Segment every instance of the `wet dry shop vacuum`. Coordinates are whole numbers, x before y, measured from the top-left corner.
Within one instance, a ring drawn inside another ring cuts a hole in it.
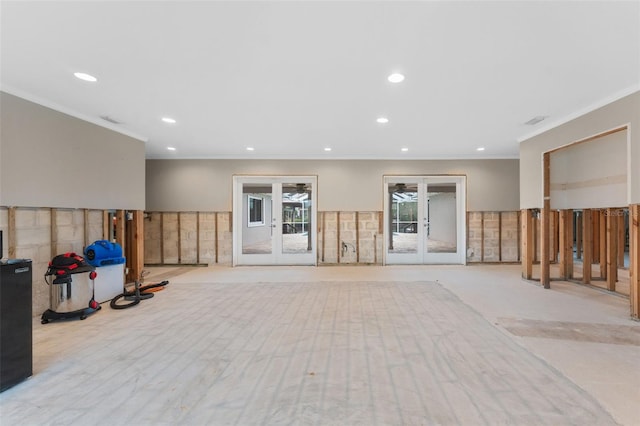
[[[53,320],[77,318],[83,320],[90,314],[102,308],[94,297],[94,281],[97,275],[95,267],[89,264],[81,257],[74,253],[66,253],[54,257],[49,264],[49,268],[45,274],[45,280],[49,286],[50,294],[50,307],[42,314],[41,323],[45,324]]]

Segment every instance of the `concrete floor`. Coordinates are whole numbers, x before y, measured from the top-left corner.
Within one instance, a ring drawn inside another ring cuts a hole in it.
[[[554,282],[550,291],[520,279],[520,266],[394,266],[154,268],[147,282],[169,277],[170,286],[132,309],[117,311],[105,306],[87,319],[55,322],[43,326],[34,318],[34,377],[0,395],[0,421],[2,425],[87,424],[129,425],[148,424],[214,425],[221,424],[410,424],[414,425],[539,424],[640,425],[640,323],[629,320],[629,299],[578,284]]]

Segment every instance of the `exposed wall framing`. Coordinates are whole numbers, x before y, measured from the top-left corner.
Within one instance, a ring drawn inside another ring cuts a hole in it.
[[[202,265],[223,263],[224,264],[231,264],[231,224],[230,213],[226,212],[146,212],[144,230],[145,252],[144,263],[148,265]]]
[[[629,216],[630,237],[629,241],[630,253],[630,268],[629,272],[630,280],[630,313],[632,318],[640,319],[640,204],[630,205]]]
[[[483,211],[479,212],[467,212],[466,218],[467,234],[467,262],[472,263],[514,263],[520,260],[519,236],[520,232],[519,212],[499,211]]]
[[[108,239],[107,231],[109,227],[109,213],[102,210],[83,209],[16,207],[0,207],[0,227],[5,232],[7,244],[7,255],[11,258],[27,258],[32,260],[33,268],[33,312],[37,317],[49,307],[49,288],[43,280],[36,277],[43,277],[47,269],[49,261],[56,255],[68,252],[83,253],[86,246],[96,240]],[[130,252],[127,258],[128,268],[135,270],[136,266],[131,266],[130,261],[136,261],[136,256],[142,259],[142,247],[136,241],[136,245],[129,243]],[[134,222],[137,213],[133,212]]]

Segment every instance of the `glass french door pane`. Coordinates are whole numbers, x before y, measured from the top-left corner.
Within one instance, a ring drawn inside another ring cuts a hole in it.
[[[272,236],[273,232],[272,221],[272,184],[260,184],[244,183],[242,189],[243,204],[242,243],[242,254],[272,254]]]
[[[309,183],[282,183],[282,253],[288,254],[307,253],[312,251],[311,213],[312,211],[312,185]]]
[[[434,253],[457,253],[457,225],[456,182],[449,183],[433,183],[427,184],[427,201],[426,205],[427,213],[427,252]]]
[[[418,227],[419,223],[418,206],[418,185],[415,183],[388,183],[389,201],[389,231],[389,236],[388,253],[418,253]]]

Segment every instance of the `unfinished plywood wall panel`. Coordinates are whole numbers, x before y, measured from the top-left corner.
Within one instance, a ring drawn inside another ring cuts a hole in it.
[[[346,264],[357,263],[356,222],[356,212],[339,212],[340,217],[339,221],[340,231],[340,263]]]
[[[319,212],[318,243],[318,264],[382,264],[383,241],[380,234],[381,212]]]
[[[55,209],[56,218],[55,223],[57,229],[56,234],[57,237],[55,251],[59,254],[70,252],[74,252],[80,254],[83,252],[84,244],[84,214],[83,210],[77,209]],[[46,215],[46,213],[41,214]]]
[[[468,243],[467,252],[467,262],[482,262],[483,246],[483,212],[467,212],[467,221],[468,225],[467,234]]]
[[[323,218],[324,228],[321,233],[322,245],[325,251],[321,254],[321,258],[324,258],[324,263],[331,264],[338,263],[340,250],[338,246],[338,212],[322,212]]]
[[[501,240],[500,235],[501,231],[500,227],[501,223],[500,212],[483,212],[483,246],[484,250],[482,258],[484,262],[500,262]]]
[[[151,265],[163,264],[168,265],[182,264],[186,265],[201,264],[230,263],[231,238],[229,212],[147,212],[144,231],[145,235],[145,263]]]
[[[179,220],[180,230],[179,234],[180,242],[180,264],[196,264],[198,261],[198,247],[199,243],[198,226],[198,215],[194,212],[184,212],[179,213],[180,221]]]
[[[472,263],[480,263],[517,262],[519,258],[519,212],[467,212],[467,262]]]
[[[216,222],[216,213],[212,212],[200,212],[199,217],[199,234],[200,238],[199,251],[199,261],[200,263],[212,265],[216,262],[216,234],[215,230]]]
[[[360,212],[359,215],[358,227],[359,231],[358,235],[359,259],[359,263],[372,264],[377,263],[377,255],[378,251],[377,242],[378,223],[379,223],[377,212]]]
[[[518,212],[500,212],[502,218],[501,221],[501,262],[515,262],[519,261],[519,250],[518,243],[519,229]]]
[[[49,208],[15,208],[15,253],[14,257],[31,259],[33,268],[33,313],[35,317],[49,308],[49,286],[40,278],[44,276],[51,258],[51,244],[50,240],[51,212]],[[75,245],[68,239],[69,235],[65,234],[66,242],[69,246],[77,246],[82,247],[82,240],[78,240]],[[78,235],[83,235],[80,231]]]
[[[231,265],[232,261],[232,249],[233,245],[232,230],[232,216],[231,212],[216,212],[217,219],[218,253],[217,260],[219,264]]]
[[[163,263],[162,248],[162,226],[163,218],[162,213],[154,212],[156,213],[147,213],[145,217],[144,236],[145,240],[144,249],[144,262],[148,264],[159,264]]]
[[[95,241],[103,239],[103,210],[87,210],[85,216],[87,222],[85,225],[85,241],[86,245],[92,244]]]
[[[179,248],[180,242],[180,233],[178,221],[178,213],[171,213],[165,212],[163,215],[162,226],[163,256],[164,264],[178,264],[180,261],[180,252]]]

